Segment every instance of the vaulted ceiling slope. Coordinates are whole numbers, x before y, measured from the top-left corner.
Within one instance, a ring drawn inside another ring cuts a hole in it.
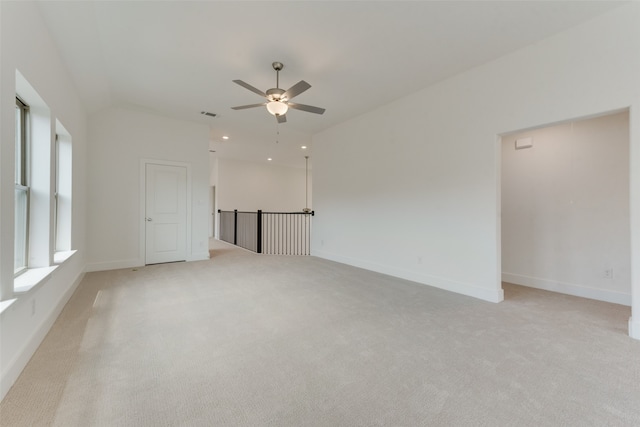
[[[275,86],[275,74],[271,67],[273,61],[283,62],[286,66],[280,74],[280,87],[288,88],[301,79],[313,86],[295,101],[327,108],[323,116],[297,111],[288,112],[288,122],[279,127],[294,134],[308,136],[451,76],[581,23],[625,3],[612,1],[232,1],[42,1],[39,6],[88,110],[93,114],[109,106],[132,105],[172,117],[205,123],[211,126],[213,136],[225,133],[274,140],[275,120],[262,108],[240,111],[230,110],[232,106],[262,102],[258,96],[231,82],[240,79],[263,90]],[[201,110],[218,114],[215,119],[201,115]]]

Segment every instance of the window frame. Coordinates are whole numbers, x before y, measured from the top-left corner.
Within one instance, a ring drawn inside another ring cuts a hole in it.
[[[19,238],[23,239],[22,244],[17,244],[19,243],[17,232],[19,218],[14,216],[14,278],[28,270],[30,207],[29,164],[30,144],[28,120],[29,120],[29,106],[16,95],[16,112],[20,111],[16,116],[15,156],[14,163],[16,169],[14,175],[14,184],[15,192],[24,192],[25,202],[23,222],[24,234]],[[19,256],[25,261],[17,265],[18,256]],[[17,204],[15,211],[17,216],[18,211]],[[20,254],[16,253],[20,249]]]
[[[53,231],[54,253],[58,251],[58,247],[59,211],[59,202],[60,180],[60,147],[59,149],[60,142],[59,135],[56,131],[54,145],[54,155],[55,159],[54,164],[54,194],[53,192],[54,205],[52,214],[53,218]]]

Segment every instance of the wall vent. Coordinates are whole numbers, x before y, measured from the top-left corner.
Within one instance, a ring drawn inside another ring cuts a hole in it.
[[[515,142],[515,149],[517,150],[521,149],[532,148],[533,146],[533,138],[531,137],[527,137],[525,138],[517,139]]]

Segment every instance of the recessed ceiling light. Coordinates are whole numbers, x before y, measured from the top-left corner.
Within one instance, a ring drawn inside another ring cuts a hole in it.
[[[229,139],[229,136],[225,136],[227,135],[223,136],[222,135],[222,139],[227,140]]]
[[[272,158],[269,158],[266,160],[271,161],[272,161]]]
[[[306,148],[307,150],[307,146],[303,146],[305,145],[301,146],[301,149],[305,150]]]

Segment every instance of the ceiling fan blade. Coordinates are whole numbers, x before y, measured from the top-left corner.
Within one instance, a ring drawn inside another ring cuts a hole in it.
[[[286,91],[282,96],[283,98],[287,99],[291,99],[296,96],[305,91],[311,87],[311,85],[306,82],[302,80],[301,81],[297,83]]]
[[[233,82],[257,94],[261,96],[266,98],[266,94],[260,90],[249,84],[241,80],[233,80]]]
[[[240,106],[232,107],[231,108],[235,110],[241,110],[245,109],[258,107],[267,105],[266,104],[266,101],[265,103],[253,104]]]
[[[277,123],[285,123],[286,121],[286,115],[276,115]]]
[[[291,108],[308,112],[319,114],[323,114],[326,110],[323,108],[312,106],[287,102],[287,105]]]

